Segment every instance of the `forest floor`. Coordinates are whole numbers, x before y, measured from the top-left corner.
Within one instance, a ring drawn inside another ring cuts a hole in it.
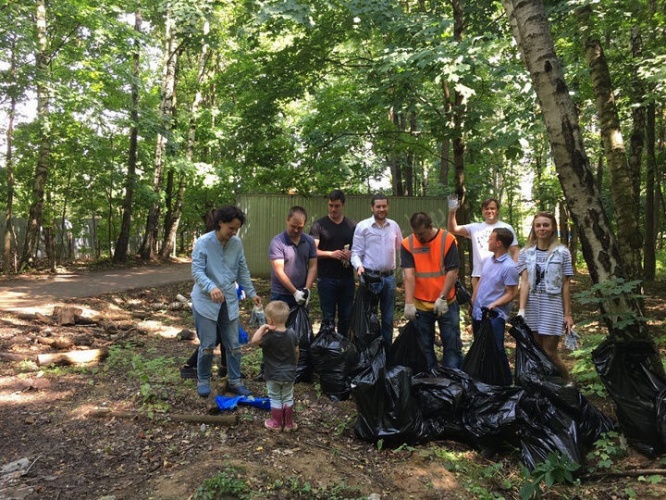
[[[65,305],[82,310],[75,325],[58,325],[57,316],[0,311],[0,382],[0,499],[27,498],[165,499],[204,498],[368,498],[432,499],[449,498],[517,498],[527,480],[521,471],[519,451],[488,457],[462,442],[440,441],[391,449],[363,441],[355,436],[356,407],[353,401],[333,402],[322,394],[318,383],[296,385],[296,420],[300,428],[294,433],[273,433],[263,427],[266,411],[246,405],[224,414],[236,416],[233,426],[202,422],[208,417],[219,415],[211,401],[197,397],[195,380],[182,380],[178,370],[196,347],[196,340],[183,340],[183,330],[194,330],[190,310],[174,305],[176,294],[189,296],[191,281],[110,293],[91,297],[61,300]],[[587,468],[573,485],[541,486],[549,498],[627,498],[666,497],[662,459],[649,458],[617,442],[605,444],[598,454],[609,454],[610,468]],[[109,350],[105,360],[81,365],[38,365],[36,356],[59,351],[95,349]],[[646,309],[655,336],[666,336],[666,282],[649,285]],[[265,396],[265,383],[253,379],[259,370],[260,350],[245,345],[243,363],[247,386],[257,395]],[[605,413],[614,417],[614,406],[609,399],[587,395]],[[593,318],[597,312],[575,305],[575,319]],[[315,334],[319,328],[319,310],[315,295],[311,310]],[[261,297],[269,297],[269,282],[254,280]],[[574,288],[589,288],[589,278],[578,276]],[[242,314],[242,323],[248,326],[249,307]],[[224,390],[224,380],[214,377],[217,388]],[[565,353],[565,360],[571,367],[576,360]],[[467,347],[471,339],[468,330],[463,336]],[[507,347],[513,348],[512,339],[507,335]],[[181,415],[192,421],[179,421]]]

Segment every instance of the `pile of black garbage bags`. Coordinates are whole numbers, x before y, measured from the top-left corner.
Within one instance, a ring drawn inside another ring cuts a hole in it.
[[[356,294],[350,329],[346,337],[336,332],[331,324],[324,324],[308,347],[307,358],[319,376],[322,391],[336,402],[353,397],[358,415],[354,430],[359,438],[372,442],[382,441],[384,446],[421,443],[433,440],[451,439],[463,442],[490,454],[519,447],[523,463],[531,470],[554,452],[582,465],[587,451],[603,433],[617,429],[616,423],[590,403],[576,387],[566,386],[557,368],[533,338],[530,330],[521,317],[512,318],[510,333],[516,341],[515,385],[506,385],[505,374],[491,366],[496,350],[490,329],[485,340],[483,325],[463,363],[464,370],[441,368],[434,373],[427,372],[425,355],[417,339],[415,326],[408,321],[387,353],[384,347],[377,318],[376,303],[366,288],[360,287]],[[593,359],[602,380],[615,402],[620,429],[638,450],[649,455],[661,454],[666,448],[666,384],[647,366],[639,343],[638,352],[609,338],[594,351]]]

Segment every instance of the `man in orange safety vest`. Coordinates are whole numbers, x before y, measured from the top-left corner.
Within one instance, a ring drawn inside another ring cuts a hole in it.
[[[428,369],[432,371],[437,368],[437,361],[434,349],[435,324],[437,324],[443,348],[442,366],[446,367],[459,368],[462,360],[462,345],[459,321],[459,307],[455,299],[455,285],[460,264],[456,238],[446,230],[434,227],[430,216],[423,212],[415,212],[410,219],[410,224],[413,234],[403,240],[401,250],[401,266],[403,270],[405,294],[405,317],[413,321],[418,332],[419,340],[426,354]]]

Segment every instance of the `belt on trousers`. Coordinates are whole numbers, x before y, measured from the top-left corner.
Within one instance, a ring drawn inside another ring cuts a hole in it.
[[[366,274],[371,277],[385,277],[390,276],[394,274],[393,270],[382,271],[367,269],[365,269],[365,274]]]

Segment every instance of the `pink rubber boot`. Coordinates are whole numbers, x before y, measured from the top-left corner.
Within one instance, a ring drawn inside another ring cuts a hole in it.
[[[264,421],[265,427],[271,430],[278,431],[282,431],[283,421],[283,413],[282,409],[277,409],[271,408],[271,418]]]
[[[284,431],[287,432],[295,431],[298,427],[296,423],[293,420],[293,406],[283,406],[284,416]]]

